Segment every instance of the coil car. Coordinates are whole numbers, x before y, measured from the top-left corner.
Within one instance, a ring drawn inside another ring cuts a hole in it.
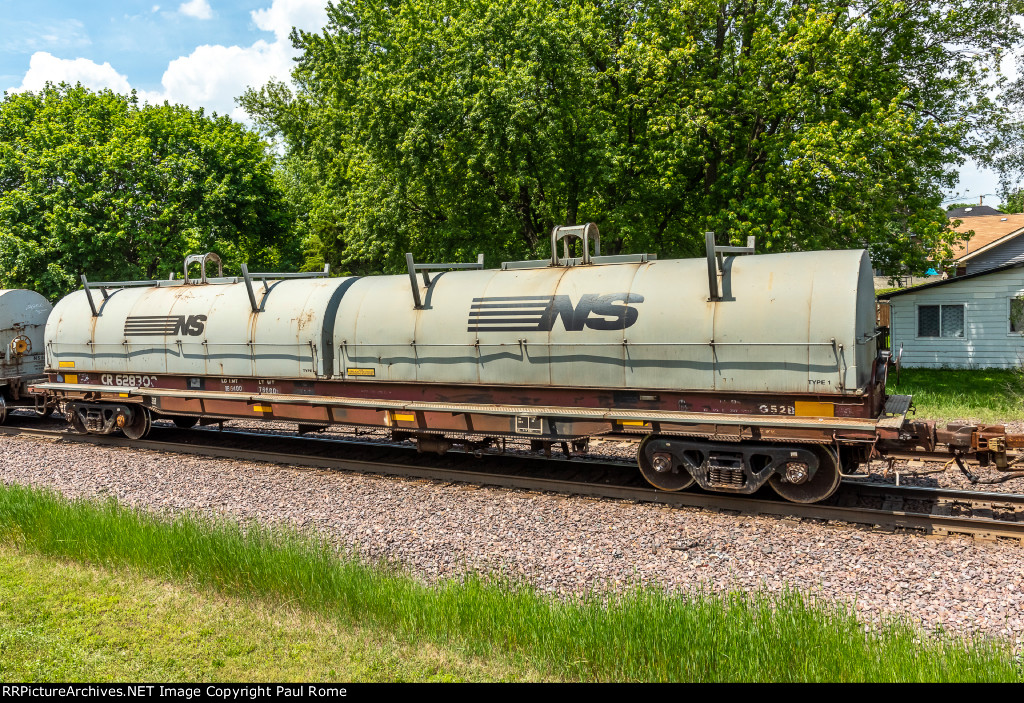
[[[471,264],[421,264],[408,255],[408,274],[363,277],[249,272],[224,277],[216,254],[188,257],[182,279],[92,283],[83,276],[83,287],[57,303],[44,333],[48,381],[37,385],[50,405],[62,403],[77,431],[145,436],[154,416],[171,418],[181,426],[235,417],[294,422],[303,430],[339,425],[386,428],[427,450],[443,452],[458,442],[475,448],[507,438],[527,438],[539,449],[559,446],[580,452],[592,436],[625,433],[643,435],[638,466],[651,485],[670,492],[696,484],[713,491],[750,494],[767,484],[789,501],[821,501],[836,491],[842,470],[866,460],[882,440],[909,441],[904,422],[910,398],[884,395],[885,350],[879,350],[870,260],[864,250],[751,255],[754,247],[717,247],[709,233],[707,258],[662,261],[651,255],[601,256],[598,230],[593,224],[553,230],[551,259],[508,263],[486,270],[481,259]]]

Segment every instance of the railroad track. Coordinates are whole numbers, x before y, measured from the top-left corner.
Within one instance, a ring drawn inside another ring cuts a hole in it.
[[[887,531],[908,531],[935,536],[963,535],[990,541],[1004,539],[1024,542],[1024,495],[889,485],[846,479],[835,496],[824,504],[804,505],[786,502],[765,491],[756,496],[734,496],[690,491],[671,493],[649,487],[631,463],[544,459],[520,455],[487,454],[487,464],[469,454],[454,451],[440,457],[386,443],[287,436],[252,432],[220,431],[205,429],[184,430],[156,427],[146,440],[130,440],[121,436],[79,435],[63,430],[11,425],[0,426],[0,433],[61,442],[73,442],[321,468],[384,475],[639,502],[655,503],[680,508],[694,508],[733,514],[761,515],[808,520]]]

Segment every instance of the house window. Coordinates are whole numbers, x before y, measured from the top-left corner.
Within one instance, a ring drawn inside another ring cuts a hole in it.
[[[918,337],[945,337],[949,338],[964,337],[964,305],[923,305],[918,307]]]
[[[1011,333],[1024,334],[1024,296],[1019,296],[1010,299],[1009,320]]]

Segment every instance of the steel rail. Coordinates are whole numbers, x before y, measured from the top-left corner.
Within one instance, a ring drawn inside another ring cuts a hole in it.
[[[973,504],[990,503],[998,503],[1019,506],[1024,511],[1024,494],[981,491],[935,487],[896,485],[871,482],[857,477],[843,483],[843,487],[867,495],[900,497],[906,500],[923,500],[965,502]]]
[[[154,439],[133,440],[115,435],[79,435],[63,431],[0,425],[0,433],[60,441],[206,456],[440,481],[660,504],[680,508],[695,508],[735,514],[762,515],[846,523],[891,529],[907,529],[940,536],[967,535],[990,540],[1001,538],[1024,541],[1024,522],[978,517],[957,516],[830,504],[800,504],[754,497],[692,491],[666,492],[654,488],[582,482],[574,480],[503,474],[346,457],[333,457],[212,445],[204,442],[185,443]],[[897,486],[845,481],[841,490],[847,495],[864,493],[876,496],[899,495],[905,500],[919,500],[929,503],[946,500],[988,505],[999,503],[1024,506],[1024,495]],[[606,467],[622,471],[623,464],[595,464],[577,463],[582,468]],[[217,437],[233,436],[234,432],[216,432]],[[372,444],[393,452],[397,449],[393,446]],[[556,460],[563,469],[573,462]],[[408,450],[414,462],[417,455]],[[279,439],[277,435],[262,435]]]

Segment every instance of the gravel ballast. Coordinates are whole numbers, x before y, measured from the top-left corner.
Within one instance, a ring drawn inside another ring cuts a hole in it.
[[[52,488],[69,497],[115,497],[124,504],[159,511],[185,511],[313,529],[340,546],[356,549],[363,557],[398,562],[426,581],[474,570],[526,579],[542,591],[565,594],[645,582],[676,590],[761,590],[772,593],[789,588],[852,604],[868,622],[881,615],[900,615],[927,627],[961,633],[979,632],[1008,639],[1019,648],[1024,640],[1024,551],[1018,542],[983,543],[964,538],[930,539],[919,535],[878,533],[776,518],[722,515],[711,512],[382,477],[259,463],[1,436],[0,482]]]

